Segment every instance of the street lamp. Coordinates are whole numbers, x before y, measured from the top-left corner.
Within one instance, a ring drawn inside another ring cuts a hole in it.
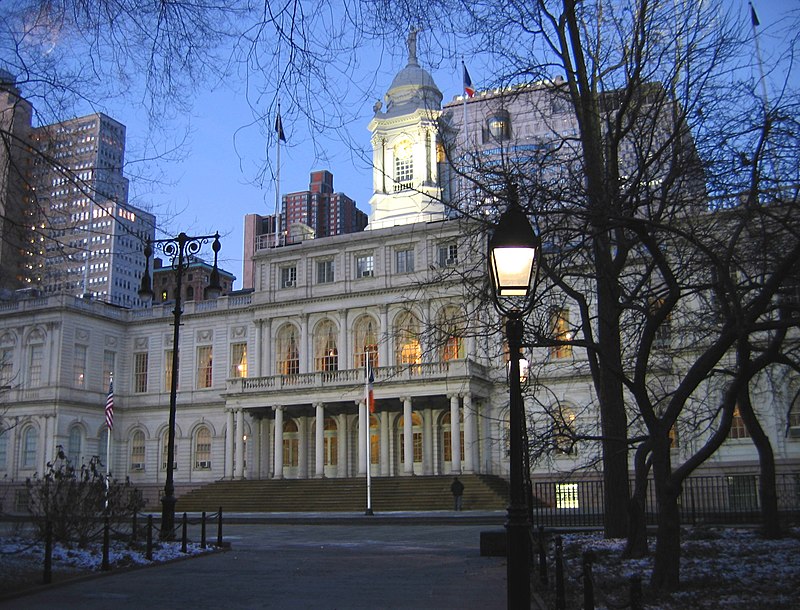
[[[169,260],[176,276],[174,307],[172,365],[166,472],[166,478],[162,503],[161,531],[160,536],[162,540],[173,540],[175,535],[175,510],[174,479],[173,475],[175,448],[176,406],[179,359],[179,335],[182,310],[181,306],[182,276],[192,257],[200,251],[202,245],[213,239],[214,262],[205,296],[209,298],[217,298],[221,293],[218,266],[218,253],[220,249],[219,232],[212,235],[189,236],[182,232],[175,238],[161,239],[147,242],[144,251],[146,259],[139,295],[142,300],[149,301],[154,297],[149,270],[149,259],[153,252],[153,246],[162,251]]]
[[[531,312],[540,256],[540,242],[527,217],[520,207],[516,190],[512,185],[508,193],[508,208],[501,216],[488,244],[488,257],[493,299],[496,309],[506,320],[506,333],[509,349],[509,367],[510,406],[509,429],[510,455],[510,501],[507,511],[507,607],[514,610],[530,608],[530,565],[529,538],[531,524],[528,517],[524,470],[523,428],[525,421],[520,375],[520,365],[523,334],[523,317]]]

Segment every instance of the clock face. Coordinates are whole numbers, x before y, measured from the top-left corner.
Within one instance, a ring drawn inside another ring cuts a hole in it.
[[[398,144],[395,149],[395,153],[398,158],[406,158],[411,156],[411,152],[412,148],[411,142],[406,140]]]

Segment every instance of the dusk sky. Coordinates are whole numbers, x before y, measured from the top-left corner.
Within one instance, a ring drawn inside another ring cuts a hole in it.
[[[189,113],[175,117],[155,133],[149,132],[146,118],[129,102],[101,109],[127,126],[127,160],[132,166],[125,171],[131,179],[131,203],[151,209],[158,216],[159,237],[173,236],[182,231],[192,234],[211,233],[218,230],[223,235],[220,265],[237,277],[236,287],[241,287],[243,218],[248,213],[271,214],[275,207],[275,183],[271,175],[265,179],[258,179],[267,155],[274,161],[274,144],[267,150],[263,134],[264,125],[253,125],[253,111],[245,97],[245,85],[241,78],[232,77],[220,82],[210,82],[199,87]],[[356,88],[343,80],[320,83],[320,87],[341,91],[351,117],[346,133],[351,143],[343,142],[338,134],[316,136],[316,151],[325,151],[327,160],[316,154],[306,123],[301,120],[285,122],[288,143],[282,147],[281,194],[307,189],[310,171],[328,168],[334,175],[334,188],[355,199],[359,208],[368,214],[371,183],[368,122],[373,113],[372,106],[385,92],[396,73],[406,65],[405,33],[398,32],[396,39],[385,44],[395,50],[379,59],[364,57],[367,86]],[[754,3],[760,20],[760,42],[765,62],[786,51],[785,33],[776,23],[791,10],[800,8],[799,0],[780,0]],[[445,103],[461,93],[460,57],[451,65],[432,70],[421,50],[420,62],[432,75],[443,94]],[[184,133],[189,135],[173,159],[167,157],[145,163],[138,160],[154,151],[145,145],[149,138],[160,151],[171,142],[182,141]],[[483,72],[490,69],[478,59],[466,57],[474,85],[480,89],[486,79]],[[745,1],[731,0],[745,15],[749,9]],[[158,177],[153,184],[134,176],[141,173]],[[284,116],[291,113],[287,100],[282,100]],[[264,100],[265,108],[274,100]],[[273,113],[265,121],[274,121]]]

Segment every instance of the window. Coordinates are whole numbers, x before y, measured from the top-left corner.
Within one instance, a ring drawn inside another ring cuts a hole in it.
[[[464,354],[463,325],[461,313],[457,307],[448,306],[442,309],[438,316],[437,327],[439,338],[440,359],[443,361],[464,358]]]
[[[394,150],[395,166],[395,180],[394,191],[396,192],[413,188],[414,169],[413,162],[413,151],[412,144],[409,140],[404,140],[397,145]]]
[[[298,449],[299,445],[299,435],[298,428],[295,422],[290,420],[284,423],[283,446],[283,453],[284,457],[283,462],[284,466],[298,467],[299,453]]]
[[[412,440],[413,462],[422,462],[422,419],[418,413],[412,412]],[[400,430],[400,439],[399,443],[400,451],[400,458],[401,464],[405,462],[404,424],[404,419],[402,416],[397,424]]]
[[[145,469],[145,437],[144,432],[140,430],[137,430],[132,433],[130,444],[130,469],[134,471],[140,471]]]
[[[299,352],[297,344],[297,332],[295,327],[291,324],[287,324],[280,329],[277,338],[277,358],[276,362],[277,366],[277,374],[282,375],[295,375],[299,373]]]
[[[231,369],[230,376],[233,378],[242,378],[247,377],[248,368],[247,357],[247,343],[235,343],[231,345]]]
[[[338,464],[338,447],[337,428],[336,421],[332,418],[329,417],[324,419],[324,465],[329,466],[333,466]]]
[[[7,436],[8,435],[4,434],[0,436],[0,471],[5,471],[7,467],[7,449],[8,445],[7,440]]]
[[[456,243],[449,243],[445,244],[440,244],[437,249],[437,261],[440,267],[451,267],[457,265],[458,261],[458,247]]]
[[[414,249],[402,249],[395,252],[396,260],[396,273],[401,274],[414,272]]]
[[[555,503],[557,509],[576,509],[580,507],[579,501],[578,484],[576,483],[555,483]]]
[[[324,320],[317,326],[314,337],[315,351],[315,365],[317,371],[338,371],[337,329],[331,320]]]
[[[789,419],[788,421],[790,429],[790,435],[794,437],[800,435],[800,401],[795,400],[792,405],[789,412]]]
[[[107,467],[108,434],[108,429],[104,423],[100,432],[98,436],[98,449],[97,453],[99,458],[100,464]]]
[[[281,288],[290,288],[296,286],[297,276],[297,269],[294,265],[290,267],[283,267],[280,269],[281,281]]]
[[[334,282],[334,261],[332,260],[325,260],[317,261],[317,284],[331,283]]]
[[[134,393],[142,393],[147,392],[148,378],[148,352],[139,352],[134,354]]]
[[[374,259],[372,254],[356,255],[356,277],[359,278],[369,277],[373,276],[374,270]]]
[[[452,429],[450,413],[446,413],[442,419],[442,436],[444,456],[444,461],[448,462],[452,461]],[[464,443],[464,436],[463,427],[462,427],[459,434],[461,451],[463,457]]]
[[[84,388],[86,382],[87,348],[85,345],[75,345],[73,365],[74,373],[73,379],[74,387],[79,388]]]
[[[379,364],[378,355],[377,323],[369,315],[358,318],[354,326],[354,364],[356,368],[365,369],[368,357],[371,368],[377,368]]]
[[[576,417],[572,410],[567,407],[560,407],[554,416],[556,420],[554,423],[554,450],[557,455],[573,456],[577,453],[576,449],[575,430],[575,423]]]
[[[28,352],[28,387],[39,387],[42,383],[42,372],[43,350],[43,344],[35,344],[29,345]]]
[[[486,124],[489,135],[496,140],[504,140],[509,138],[511,133],[511,127],[510,118],[508,112],[503,110],[500,110],[489,117]]]
[[[111,382],[115,366],[116,352],[104,349],[102,381],[101,389],[107,390]]]
[[[162,471],[166,471],[167,469],[169,446],[169,430],[164,430],[161,437],[161,441],[160,466]],[[173,455],[173,470],[177,470],[177,456],[175,452]]]
[[[194,451],[195,459],[195,469],[211,469],[211,433],[208,427],[202,426],[195,431]]]
[[[67,450],[67,456],[74,467],[79,467],[80,463],[82,446],[82,429],[76,425],[70,428],[69,432]]]
[[[172,378],[173,372],[173,350],[166,350],[164,354],[164,367],[165,371],[164,384],[165,391],[171,391]],[[176,380],[176,388],[179,384],[179,374]]]
[[[569,310],[566,308],[558,308],[551,311],[550,324],[553,340],[560,343],[550,346],[550,358],[557,359],[568,358],[572,356],[572,345],[568,343],[572,340],[573,334],[570,328],[569,319]]]
[[[671,342],[671,313],[667,313],[665,318],[658,327],[655,332],[653,343],[654,347],[659,348],[664,348],[669,346]],[[664,306],[664,299],[658,298],[660,299],[654,299],[650,304],[650,315],[653,316],[657,314],[660,309]]]
[[[197,349],[197,383],[196,388],[201,389],[212,387],[213,357],[212,346],[199,346]]]
[[[759,510],[759,505],[757,479],[755,475],[733,475],[727,477],[728,491],[728,496],[730,508],[735,511],[755,511]]]
[[[192,286],[187,286],[186,291],[186,300],[189,301],[193,301],[195,296],[194,287]]]
[[[421,357],[421,348],[419,328],[419,321],[413,313],[407,311],[398,315],[395,324],[395,363],[399,365],[406,364],[420,364],[422,360]]]
[[[7,386],[11,384],[14,376],[13,370],[14,364],[13,360],[14,352],[13,346],[8,348],[3,348],[0,352],[0,385]]]
[[[37,431],[32,425],[25,428],[22,437],[22,452],[21,461],[22,467],[28,469],[35,468],[36,464],[37,450]]]
[[[734,439],[740,439],[749,438],[750,436],[740,412],[738,405],[734,408],[734,411],[729,434],[729,438]]]

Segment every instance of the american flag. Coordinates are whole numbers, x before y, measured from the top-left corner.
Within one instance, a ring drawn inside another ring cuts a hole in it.
[[[113,413],[114,403],[113,384],[113,380],[109,384],[109,389],[106,402],[105,409],[105,413],[106,423],[109,430],[113,429]]]

